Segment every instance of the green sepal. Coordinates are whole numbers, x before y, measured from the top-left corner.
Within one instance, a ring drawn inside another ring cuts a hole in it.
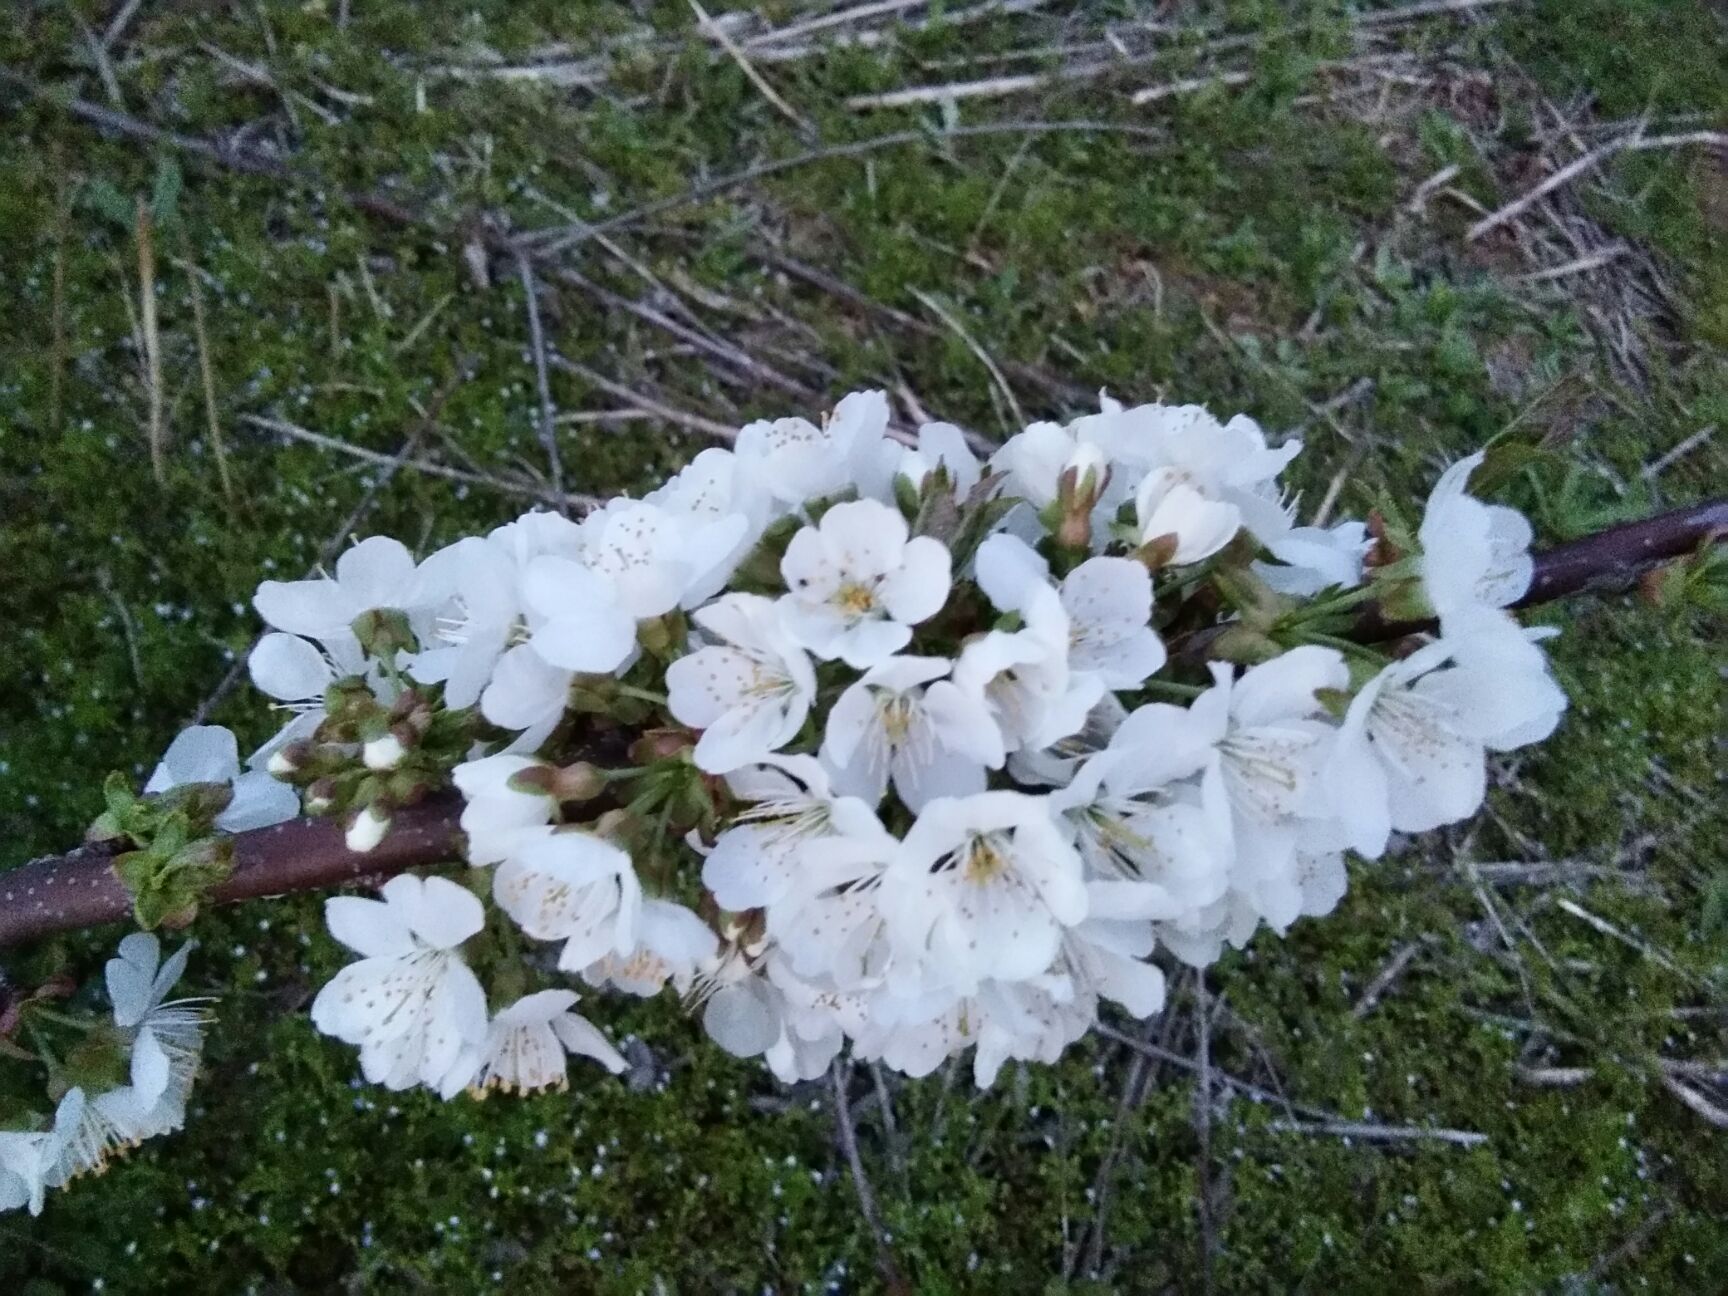
[[[391,660],[397,652],[415,652],[419,643],[404,612],[391,608],[374,608],[362,613],[351,622],[350,629],[367,655],[382,660]]]
[[[108,1022],[93,1021],[92,1027],[77,1044],[71,1048],[51,1071],[49,1083],[50,1096],[57,1102],[73,1087],[82,1088],[88,1094],[99,1094],[129,1083],[129,1046]]]

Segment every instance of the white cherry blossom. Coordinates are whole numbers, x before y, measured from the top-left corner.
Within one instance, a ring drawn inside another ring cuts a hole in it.
[[[827,510],[817,526],[803,528],[791,540],[780,567],[789,592],[779,604],[785,627],[800,644],[825,660],[839,657],[857,669],[867,669],[905,646],[912,636],[910,627],[936,614],[946,602],[951,584],[951,560],[946,546],[928,536],[909,538],[907,523],[897,510],[870,499],[841,503]]]
[[[636,650],[636,614],[627,607],[617,584],[580,561],[557,555],[545,555],[532,560],[522,575],[522,597],[533,627],[526,645],[548,666],[576,673],[607,674],[623,666]]]
[[[395,699],[396,687],[368,664],[353,636],[339,637],[317,644],[290,633],[276,632],[262,635],[248,658],[248,670],[255,688],[278,703],[278,709],[291,713],[283,727],[247,759],[250,766],[264,766],[272,755],[291,742],[311,736],[325,718],[325,691],[337,679],[364,675],[374,694],[386,701]]]
[[[711,597],[730,575],[753,523],[744,513],[699,514],[672,510],[650,501],[618,498],[595,510],[582,523],[582,561],[588,568],[611,583],[619,606],[636,620],[653,618],[680,607],[691,608]]]
[[[1079,856],[1052,819],[1045,799],[1012,792],[986,792],[962,799],[942,798],[926,804],[895,854],[877,899],[897,955],[929,968],[931,975],[967,991],[985,979],[1014,980],[1036,975],[1048,968],[1057,951],[1063,928],[1076,925],[1086,917],[1087,901]]]
[[[201,1063],[205,1031],[211,1017],[194,998],[165,1003],[166,997],[183,973],[192,945],[188,942],[163,962],[157,937],[149,933],[132,933],[121,941],[115,957],[106,964],[105,975],[116,1028],[131,1049],[130,1082],[142,1110],[150,1113],[161,1106],[156,1119],[178,1124]]]
[[[465,1047],[479,1045],[486,1033],[485,995],[458,948],[485,925],[482,906],[472,893],[450,881],[403,874],[385,883],[379,900],[339,896],[325,902],[326,921],[333,937],[363,957],[344,968],[318,992],[310,1014],[318,1030],[359,1047],[362,1071],[370,1082],[401,1090],[420,1083],[437,1088]]]
[[[1102,490],[1093,521],[1104,524],[1122,502],[1131,497],[1132,488],[1126,476],[1114,469],[1107,437],[1108,427],[1092,416],[1064,426],[1046,421],[1032,424],[1006,441],[989,462],[992,470],[1006,476],[1004,490],[1040,510],[1057,500],[1063,474],[1073,470],[1077,484],[1090,474]],[[1102,528],[1094,526],[1095,536]]]
[[[1050,793],[1049,804],[1072,833],[1088,878],[1089,912],[1094,917],[1118,920],[1173,919],[1195,912],[1215,902],[1229,886],[1230,842],[1203,807],[1198,789],[1171,780],[1172,768],[1161,767],[1160,752],[1119,743],[1081,763],[1069,785]]]
[[[527,1094],[549,1089],[564,1090],[568,1085],[567,1053],[590,1057],[616,1075],[628,1065],[599,1029],[572,1009],[580,997],[572,991],[555,989],[526,994],[493,1016],[479,1046],[465,1051],[437,1086],[442,1096],[449,1099],[466,1087],[480,1097],[497,1088],[507,1094]]]
[[[643,905],[642,890],[628,854],[612,843],[590,833],[566,830],[529,842],[501,863],[494,875],[493,895],[499,905],[531,938],[564,942],[557,964],[564,971],[579,972],[612,955],[627,956],[636,950]]]
[[[1352,849],[1372,859],[1384,850],[1390,831],[1420,832],[1466,818],[1480,806],[1486,791],[1485,753],[1510,750],[1543,739],[1554,730],[1566,705],[1566,697],[1552,677],[1541,649],[1502,612],[1477,607],[1443,622],[1440,638],[1382,669],[1351,701],[1325,771],[1333,807]]]
[[[508,750],[519,753],[536,751],[564,717],[574,676],[573,671],[547,663],[532,646],[525,643],[509,648],[497,659],[492,676],[480,698],[480,712],[488,721],[506,730],[521,731]]]
[[[1253,569],[1275,592],[1296,598],[1309,598],[1329,588],[1351,589],[1361,585],[1365,556],[1372,543],[1364,523],[1356,520],[1345,520],[1328,529],[1317,527],[1294,527],[1269,543],[1269,549],[1278,562],[1255,561]]]
[[[982,701],[995,720],[1007,750],[1047,748],[1079,730],[1104,693],[1103,680],[1095,673],[1074,671],[1069,664],[1074,628],[1058,592],[1049,585],[1042,560],[1020,539],[1000,532],[982,544],[975,559],[976,579],[998,609],[1018,615],[1023,623],[1019,630],[992,629],[966,642],[952,672],[953,681],[963,692]]]
[[[549,836],[557,807],[550,794],[517,788],[511,780],[525,771],[550,768],[544,762],[517,755],[501,753],[456,765],[451,777],[466,801],[459,823],[468,840],[467,860],[475,866],[497,864],[519,852],[527,843]]]
[[[824,764],[809,756],[771,757],[726,776],[731,792],[748,805],[707,851],[702,868],[703,884],[723,908],[736,912],[775,905],[797,886],[806,871],[803,861],[807,846],[837,837],[886,836],[869,805],[856,797],[835,792]]]
[[[741,429],[733,447],[740,468],[752,482],[758,482],[782,505],[796,507],[812,499],[835,495],[889,474],[899,449],[885,439],[889,411],[885,394],[869,390],[844,397],[820,427],[798,417],[754,422]]]
[[[843,692],[829,711],[822,750],[824,758],[836,769],[836,785],[874,805],[880,801],[891,781],[899,798],[914,812],[936,796],[962,796],[985,790],[986,768],[1001,768],[1005,757],[1001,732],[981,696],[965,691],[946,678],[954,664],[943,658],[893,656],[876,665]]]
[[[711,773],[725,773],[756,761],[788,744],[803,726],[816,692],[815,675],[808,657],[783,627],[775,602],[757,595],[730,594],[694,612],[693,620],[712,643],[674,661],[665,672],[670,712],[679,722],[703,731],[692,757],[700,768]]]
[[[1485,452],[1478,452],[1448,467],[1431,492],[1419,531],[1421,577],[1427,601],[1441,619],[1476,607],[1505,608],[1525,594],[1534,573],[1529,549],[1533,533],[1525,515],[1507,506],[1482,503],[1466,493],[1470,476],[1484,461]]]
[[[1222,424],[1201,406],[1151,407],[1127,413],[1143,425],[1144,457],[1149,467],[1135,494],[1136,523],[1141,544],[1169,535],[1176,537],[1175,565],[1198,562],[1222,549],[1244,526],[1263,543],[1272,543],[1290,529],[1288,513],[1276,495],[1275,477],[1301,451],[1301,443],[1293,440],[1271,449],[1256,422],[1240,415]]]
[[[636,925],[634,946],[627,954],[609,953],[581,972],[585,981],[597,987],[605,986],[645,998],[657,993],[669,982],[681,987],[689,985],[702,964],[712,957],[718,940],[713,931],[699,916],[683,905],[663,899],[645,898],[642,902]]]
[[[161,793],[186,784],[202,783],[227,784],[232,790],[232,799],[215,820],[215,826],[226,832],[237,832],[273,825],[295,817],[301,809],[296,790],[262,770],[241,771],[237,742],[232,732],[221,726],[191,726],[176,736],[143,788],[146,794]]]
[[[1124,721],[1113,742],[1157,753],[1168,771],[1199,773],[1201,800],[1215,832],[1230,845],[1232,891],[1279,930],[1299,916],[1302,894],[1296,871],[1297,850],[1324,832],[1326,812],[1321,773],[1335,730],[1318,717],[1324,712],[1316,692],[1347,688],[1349,670],[1336,650],[1311,645],[1293,649],[1234,678],[1232,667],[1216,663],[1211,667],[1216,684],[1185,709],[1155,703],[1139,709]]]
[[[918,431],[916,447],[903,447],[896,462],[896,475],[907,479],[914,488],[922,487],[925,478],[938,467],[945,468],[953,494],[964,500],[982,478],[983,468],[962,430],[951,423],[937,422],[922,425]]]
[[[39,1215],[43,1208],[48,1179],[61,1154],[61,1145],[52,1129],[38,1131],[0,1130],[0,1212],[27,1207],[32,1215]]]
[[[409,667],[417,680],[444,683],[446,703],[454,707],[473,706],[484,691],[501,656],[528,634],[523,575],[534,559],[554,555],[575,559],[580,553],[581,531],[577,524],[553,512],[530,512],[482,537],[468,537],[432,554],[422,566],[422,578],[440,597],[430,636]]]
[[[334,575],[293,582],[263,581],[254,595],[254,606],[265,621],[277,630],[327,642],[351,637],[351,623],[364,612],[379,609],[404,611],[417,630],[423,630],[439,597],[436,588],[424,579],[412,555],[400,541],[376,535],[358,543],[338,557]]]
[[[1061,581],[1061,601],[1070,623],[1069,669],[1094,674],[1110,689],[1135,689],[1166,663],[1165,647],[1150,625],[1153,601],[1151,578],[1144,564],[1125,558],[1095,557],[1079,565]]]

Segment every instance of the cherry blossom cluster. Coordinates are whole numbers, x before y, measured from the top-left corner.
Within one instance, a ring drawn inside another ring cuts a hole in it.
[[[87,1022],[73,1016],[34,1014],[37,1048],[53,1059],[53,1087],[60,1093],[51,1119],[40,1128],[0,1128],[0,1212],[24,1207],[39,1215],[47,1188],[58,1187],[87,1172],[100,1173],[111,1157],[153,1137],[178,1130],[184,1123],[188,1096],[199,1068],[208,1016],[199,999],[166,1000],[183,972],[192,947],[188,943],[163,962],[157,937],[145,932],[126,936],[104,971],[112,1019]],[[48,1034],[67,1047],[63,1058],[49,1050]]]
[[[1484,799],[1487,756],[1546,738],[1566,707],[1538,641],[1507,612],[1530,585],[1529,524],[1466,491],[1481,454],[1446,470],[1414,526],[1390,508],[1327,528],[1298,525],[1278,478],[1302,446],[1193,406],[1103,404],[1070,424],[1034,423],[982,459],[951,424],[895,440],[882,393],[848,395],[820,424],[798,417],[753,423],[642,498],[616,498],[579,520],[540,511],[417,560],[396,540],[372,537],[348,550],[327,577],[260,585],[254,605],[270,627],[249,660],[254,684],[291,714],[244,773],[217,736],[183,737],[158,780],[231,782],[250,824],[292,811],[257,788],[258,770],[294,786],[307,811],[340,816],[352,850],[376,847],[399,808],[451,782],[464,797],[465,875],[394,878],[378,897],[328,900],[329,933],[358,956],[317,994],[313,1024],[354,1047],[369,1081],[444,1094],[563,1087],[571,1053],[622,1071],[625,1059],[576,1006],[577,990],[680,995],[718,1044],[790,1081],[816,1077],[844,1050],[917,1076],[968,1050],[980,1086],[1010,1060],[1051,1062],[1093,1025],[1105,1000],[1140,1018],[1160,1010],[1170,960],[1203,967],[1253,936],[1335,908],[1345,891],[1345,851],[1373,860],[1393,837],[1469,818]],[[1434,625],[1383,650],[1354,643],[1349,627],[1370,602],[1382,618]]]

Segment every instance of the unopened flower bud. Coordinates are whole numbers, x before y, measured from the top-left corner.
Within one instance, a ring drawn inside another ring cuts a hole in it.
[[[906,480],[917,493],[934,466],[919,450],[908,447],[903,450],[896,468],[896,478]]]
[[[560,802],[584,802],[599,796],[608,784],[602,772],[592,764],[579,761],[556,771],[551,784],[551,792]]]
[[[390,825],[390,819],[373,807],[367,807],[358,814],[347,828],[344,839],[347,849],[356,853],[366,853],[377,847],[384,838]]]
[[[1110,471],[1107,457],[1101,447],[1091,441],[1079,441],[1063,470],[1074,473],[1076,494],[1091,494],[1095,500],[1102,492],[1105,480]]]
[[[365,743],[362,749],[362,761],[368,769],[383,771],[395,769],[401,762],[405,754],[404,746],[394,733],[387,733],[382,736]]]
[[[1092,515],[1102,497],[1110,476],[1109,464],[1103,450],[1094,443],[1082,441],[1078,444],[1058,480],[1057,497],[1052,510],[1056,543],[1064,549],[1083,550],[1091,545]]]
[[[649,765],[661,760],[676,758],[694,747],[694,736],[687,730],[679,728],[659,728],[646,731],[632,743],[629,749],[629,756],[637,765]]]
[[[316,816],[328,813],[335,806],[336,788],[334,780],[327,778],[321,778],[312,783],[307,790],[304,801],[304,807],[308,814]]]

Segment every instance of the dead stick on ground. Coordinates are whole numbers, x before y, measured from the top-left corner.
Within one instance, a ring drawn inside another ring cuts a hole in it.
[[[217,409],[217,401],[203,296],[196,267],[192,263],[192,250],[189,237],[183,234],[182,240],[187,266],[187,277],[192,308],[201,384],[211,446],[223,495],[230,505],[234,504],[236,495]]]
[[[539,434],[548,462],[548,478],[561,512],[568,513],[565,493],[556,422],[556,413],[550,390],[546,347],[537,299],[537,287],[530,260],[519,252],[516,257],[520,279],[525,296],[539,405]]]
[[[153,475],[158,485],[164,485],[166,476],[166,435],[160,337],[156,301],[155,254],[152,217],[148,204],[141,198],[136,204],[135,237],[138,264],[141,332],[144,353],[141,358],[148,412],[148,443]]]
[[[1697,145],[1719,148],[1728,147],[1728,133],[1705,131],[1646,137],[1635,132],[1602,145],[1564,166],[1518,198],[1480,220],[1466,231],[1466,241],[1475,241],[1495,229],[1515,219],[1547,195],[1617,154],[1626,151],[1641,151]]]
[[[751,83],[776,110],[802,132],[812,134],[812,127],[773,87],[761,74],[721,24],[715,23],[697,0],[687,0],[703,32],[715,41],[737,65]]]
[[[859,1202],[861,1212],[874,1240],[882,1279],[889,1290],[896,1292],[911,1292],[893,1254],[859,1150],[846,1089],[852,1063],[836,1059],[830,1072],[835,1102],[836,1123]]]
[[[1356,1139],[1375,1142],[1421,1141],[1426,1139],[1463,1147],[1476,1147],[1488,1142],[1488,1135],[1475,1131],[1419,1126],[1391,1126],[1345,1121],[1311,1122],[1276,1120],[1269,1127],[1278,1131]]]
[[[1197,1167],[1198,1181],[1198,1211],[1202,1256],[1203,1289],[1209,1296],[1215,1285],[1215,1260],[1217,1249],[1211,1182],[1211,1127],[1212,1075],[1210,1052],[1210,1013],[1204,969],[1198,969],[1194,980],[1196,1000],[1199,1075],[1194,1100],[1194,1116],[1199,1147]]]

